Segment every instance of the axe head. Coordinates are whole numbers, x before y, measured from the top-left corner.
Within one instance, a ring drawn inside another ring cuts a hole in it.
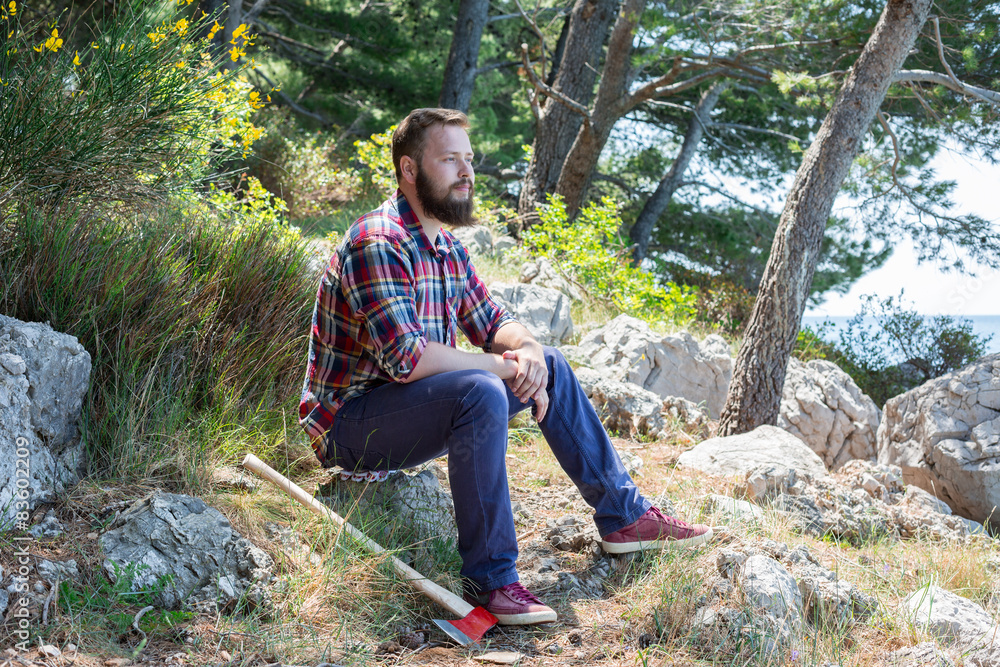
[[[482,607],[475,607],[468,615],[455,621],[433,620],[436,625],[457,643],[464,646],[476,643],[491,628],[498,623],[498,619]]]

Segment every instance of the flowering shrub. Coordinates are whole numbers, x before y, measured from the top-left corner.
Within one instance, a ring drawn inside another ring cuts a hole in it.
[[[46,25],[42,19],[24,20],[15,0],[1,5],[0,22],[7,36],[0,58],[0,206],[16,197],[40,205],[61,204],[69,198],[89,202],[136,203],[156,194],[202,180],[232,154],[245,154],[262,133],[251,121],[252,113],[264,103],[245,78],[246,63],[225,72],[207,51],[208,42],[195,37],[200,22],[181,17],[166,19],[151,28],[142,16],[115,22],[81,50],[66,46],[74,43],[71,26]],[[232,40],[239,60],[253,39],[244,26]]]
[[[618,235],[621,224],[616,203],[607,197],[582,209],[577,220],[569,223],[562,197],[549,195],[547,204],[539,208],[540,222],[524,232],[523,238],[530,255],[546,258],[581,285],[593,296],[608,301],[619,311],[642,319],[652,324],[681,322],[693,317],[696,297],[690,289],[670,282],[660,285],[652,274],[632,265],[628,246]]]

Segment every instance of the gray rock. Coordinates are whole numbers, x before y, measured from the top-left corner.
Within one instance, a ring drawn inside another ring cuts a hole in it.
[[[396,535],[396,539],[401,539],[410,543],[428,543],[442,540],[453,545],[457,542],[457,529],[455,523],[453,502],[450,494],[442,488],[437,474],[438,466],[430,464],[415,474],[400,472],[389,476],[386,481],[372,484],[344,481],[337,478],[320,489],[320,501],[326,503],[343,516],[349,513],[360,513],[365,521],[372,520],[391,531],[404,526],[406,535]],[[392,517],[394,525],[386,526],[385,517]],[[397,542],[397,546],[408,546]]]
[[[597,411],[607,429],[631,436],[649,436],[658,439],[667,438],[673,421],[686,430],[698,433],[707,433],[708,416],[692,402],[680,397],[668,397],[664,399],[655,393],[642,388],[634,383],[607,379],[599,372],[589,368],[578,368],[576,373],[582,387]]]
[[[933,642],[924,642],[914,646],[905,647],[885,655],[881,663],[888,667],[955,667],[955,662]]]
[[[587,334],[578,346],[583,356],[590,360],[590,365],[609,379],[631,382],[664,398],[672,396],[682,397],[699,405],[705,404],[710,415],[718,416],[724,403],[732,373],[732,360],[727,342],[719,336],[712,335],[699,342],[686,332],[664,336],[656,333],[644,322],[628,315],[620,315],[606,325]]]
[[[132,577],[131,590],[153,590],[160,606],[167,608],[178,608],[184,603],[205,603],[210,610],[216,603],[220,609],[229,610],[242,603],[268,611],[272,607],[266,587],[272,577],[273,562],[267,554],[233,530],[228,520],[217,510],[208,506],[199,498],[156,491],[120,514],[100,537],[99,542],[105,556],[103,567],[114,582],[123,576]]]
[[[45,515],[42,521],[32,526],[27,531],[36,538],[48,538],[57,537],[64,532],[64,527],[55,515],[54,510],[48,510]]]
[[[767,625],[777,630],[784,641],[789,641],[800,633],[802,626],[802,597],[794,577],[778,561],[763,555],[751,555],[743,564],[737,576],[737,583],[743,591],[749,607],[768,621]]]
[[[779,464],[761,464],[749,469],[745,474],[744,482],[741,487],[749,498],[754,502],[761,504],[772,501],[780,495],[786,493],[790,493],[795,488],[798,481],[795,469]]]
[[[663,437],[668,426],[663,414],[663,400],[656,394],[631,383],[598,378],[596,382],[589,382],[585,390],[607,429],[618,432],[624,437],[644,436]]]
[[[707,498],[707,503],[713,512],[724,520],[743,525],[759,522],[765,514],[761,508],[746,501],[711,493]]]
[[[835,470],[848,461],[854,459],[876,460],[876,434],[881,416],[880,411],[873,401],[863,393],[850,376],[833,363],[823,360],[814,360],[804,364],[793,357],[788,364],[778,420],[778,426],[799,437],[819,455],[828,469]]]
[[[800,532],[816,536],[822,536],[826,531],[827,523],[822,512],[813,499],[806,496],[794,496],[783,492],[774,500],[774,509],[785,514],[790,518],[791,522]]]
[[[40,502],[54,501],[56,495],[77,482],[85,468],[84,449],[77,426],[91,371],[91,357],[74,337],[56,332],[46,324],[23,322],[0,315],[0,454],[0,478],[11,482],[0,486],[0,530],[10,527],[17,521],[25,524],[28,512]],[[19,496],[22,480],[25,498]]]
[[[557,549],[564,551],[581,552],[587,550],[594,544],[599,542],[599,536],[593,523],[577,516],[567,515],[555,520],[550,519],[547,523],[546,537],[551,545]]]
[[[493,239],[492,234],[488,228],[480,226],[475,226],[471,227],[462,227],[450,228],[449,231],[456,237],[472,256],[487,256],[493,254]]]
[[[583,298],[583,293],[580,288],[562,275],[547,258],[540,258],[539,259],[527,262],[522,265],[520,272],[520,282],[533,284],[562,292],[573,300],[579,300]]]
[[[904,599],[901,606],[902,613],[917,627],[925,630],[939,639],[959,640],[963,644],[975,644],[996,630],[992,616],[980,606],[965,598],[932,584],[928,585],[913,592]]]
[[[53,585],[58,581],[79,581],[80,577],[80,573],[75,560],[61,561],[52,561],[40,559],[35,567],[38,575]]]
[[[7,590],[0,589],[0,616],[5,614],[9,606],[9,599],[10,595]]]
[[[677,464],[722,477],[734,475],[741,477],[758,466],[780,466],[794,469],[798,475],[819,478],[825,477],[827,473],[822,460],[798,438],[777,427],[764,425],[750,432],[733,436],[712,438],[681,454]]]
[[[932,380],[888,401],[878,433],[878,461],[900,466],[904,481],[929,491],[948,504],[955,513],[982,523],[991,522],[994,529],[1000,529],[1000,450],[1000,353],[985,357],[960,370]]]
[[[570,338],[573,334],[573,324],[570,311],[570,299],[563,292],[528,284],[516,284],[495,283],[489,286],[490,294],[507,307],[510,312],[527,328],[535,338],[544,344],[557,344]]]
[[[507,252],[516,249],[517,245],[517,240],[508,235],[503,235],[493,241],[493,253],[497,256],[502,256]]]

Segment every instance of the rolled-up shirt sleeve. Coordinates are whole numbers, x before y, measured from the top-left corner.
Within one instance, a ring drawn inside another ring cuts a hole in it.
[[[501,326],[517,320],[507,309],[491,296],[488,290],[479,278],[470,259],[467,264],[465,291],[458,309],[458,325],[472,344],[489,352],[496,332]]]
[[[419,321],[413,291],[413,269],[401,252],[400,244],[392,238],[377,236],[358,241],[349,250],[344,260],[342,276],[342,290],[353,315],[364,323],[369,340],[361,341],[369,350],[375,362],[393,381],[400,382],[406,379],[414,369],[428,342]]]

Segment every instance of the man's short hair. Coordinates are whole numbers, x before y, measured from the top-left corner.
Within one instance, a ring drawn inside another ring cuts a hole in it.
[[[436,125],[457,125],[468,132],[470,124],[466,114],[457,110],[442,108],[420,108],[412,111],[400,122],[392,136],[392,156],[397,182],[402,180],[401,159],[404,155],[410,157],[420,165],[424,148],[427,129]]]

